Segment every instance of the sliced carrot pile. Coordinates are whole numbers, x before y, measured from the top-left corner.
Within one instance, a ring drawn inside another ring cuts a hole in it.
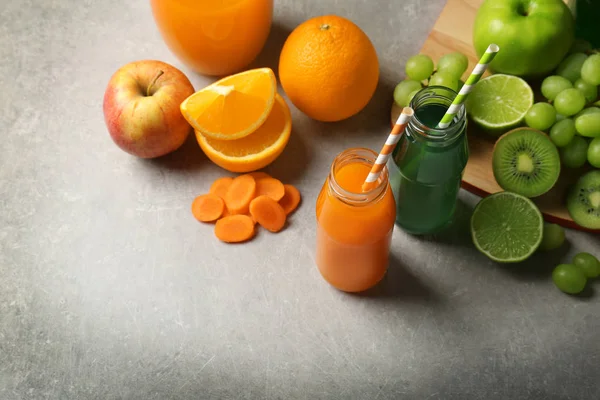
[[[222,177],[214,181],[209,190],[209,193],[216,195],[220,197],[225,201],[225,196],[234,179],[231,177]]]
[[[255,231],[255,227],[254,223],[250,217],[246,215],[231,215],[218,220],[215,226],[214,232],[216,237],[223,242],[232,243],[237,243],[249,240],[254,236]]]
[[[284,197],[278,202],[282,207],[287,215],[293,212],[298,206],[301,200],[301,195],[297,188],[289,184],[284,185],[285,192]]]
[[[237,177],[233,180],[225,195],[225,201],[228,211],[232,214],[248,214],[249,205],[256,193],[256,182],[252,176],[245,174]]]
[[[298,206],[301,200],[300,192],[294,186],[285,184],[262,171],[256,171],[235,177],[224,177],[216,179],[210,187],[208,194],[198,196],[192,204],[192,213],[197,220],[204,222],[216,222],[214,231],[217,238],[225,243],[235,243],[247,241],[254,237],[257,223],[264,228],[272,232],[279,232],[285,227],[287,218]]]
[[[274,200],[270,197],[265,195],[261,195],[252,200],[250,207],[250,212],[255,221],[261,225],[264,228],[272,232],[279,232],[285,226],[286,218],[285,210]]]
[[[221,198],[213,194],[204,194],[206,195],[201,195],[195,198],[192,204],[192,214],[198,221],[205,222],[210,222],[218,220],[222,215],[225,207],[224,202]]]
[[[274,178],[269,177],[267,178],[261,178],[256,181],[256,197],[260,196],[265,195],[271,198],[277,202],[283,198],[285,192],[284,185],[278,180]]]

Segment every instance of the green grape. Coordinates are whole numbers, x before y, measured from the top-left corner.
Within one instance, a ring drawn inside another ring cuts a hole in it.
[[[572,262],[575,266],[579,267],[587,278],[597,278],[600,274],[600,261],[596,257],[591,254],[586,252],[583,252],[578,254],[574,257]]]
[[[576,133],[575,123],[571,118],[567,118],[557,122],[553,125],[550,131],[549,136],[552,142],[558,147],[565,147],[571,142],[574,137]]]
[[[596,86],[600,85],[600,54],[593,54],[586,59],[581,68],[581,78],[590,84]]]
[[[458,79],[452,75],[448,73],[440,71],[442,72],[437,72],[431,77],[429,82],[429,86],[443,86],[451,89],[457,92],[458,84]]]
[[[566,116],[571,116],[576,114],[581,111],[584,107],[586,103],[584,95],[577,89],[573,88],[569,88],[560,92],[556,97],[554,101],[554,106],[557,112]]]
[[[414,97],[420,90],[416,90],[412,92],[407,96],[407,105],[410,105],[410,103]]]
[[[594,139],[589,143],[587,155],[587,159],[590,164],[596,168],[600,168],[600,137]]]
[[[587,102],[591,102],[595,100],[598,96],[598,87],[589,83],[584,80],[580,78],[574,83],[574,87],[582,92]]]
[[[579,113],[575,115],[575,119],[582,115],[584,115],[594,113],[600,113],[600,108],[596,107],[588,107],[579,112]]]
[[[560,247],[564,243],[565,237],[565,233],[564,229],[560,226],[556,224],[545,223],[543,230],[543,237],[542,241],[540,245],[540,249],[547,251],[556,249]]]
[[[541,91],[544,97],[552,102],[558,94],[564,90],[573,87],[572,83],[567,79],[561,76],[553,75],[545,78],[542,82],[541,87]]]
[[[566,293],[571,294],[576,294],[581,292],[585,287],[587,282],[587,278],[580,268],[572,264],[559,264],[553,271],[552,278],[557,288]]]
[[[562,162],[565,167],[569,168],[578,168],[584,165],[587,159],[588,143],[583,137],[576,135],[568,145],[562,148],[560,153]]]
[[[413,80],[404,80],[398,84],[395,88],[393,96],[394,96],[394,100],[397,106],[402,107],[406,107],[408,104],[408,97],[412,92],[416,90],[420,90],[422,87],[420,82]]]
[[[559,113],[557,113],[556,116],[556,122],[562,121],[563,120],[567,118],[563,115]]]
[[[463,80],[459,80],[458,83],[457,92],[459,92],[462,88],[464,86],[464,82]]]
[[[587,58],[587,55],[580,53],[574,53],[567,56],[557,67],[556,74],[566,78],[573,83],[581,77],[581,69],[583,65]]]
[[[407,77],[413,80],[420,81],[425,80],[430,77],[433,72],[434,68],[434,64],[432,60],[429,56],[423,54],[419,54],[413,56],[409,58],[405,66],[405,70]]]
[[[600,113],[589,113],[587,114],[581,115],[575,119],[575,126],[577,131],[581,136],[590,137],[600,137]]]
[[[525,117],[526,124],[531,128],[539,130],[544,131],[548,129],[555,123],[556,115],[556,111],[553,106],[548,103],[539,102],[536,103],[530,108]]]
[[[467,57],[463,54],[458,52],[454,52],[445,55],[440,58],[438,62],[437,69],[439,71],[447,72],[448,73],[459,79],[467,69],[468,65],[468,61]]]
[[[587,53],[592,50],[592,46],[588,41],[581,39],[575,39],[569,51],[569,54],[578,53]]]

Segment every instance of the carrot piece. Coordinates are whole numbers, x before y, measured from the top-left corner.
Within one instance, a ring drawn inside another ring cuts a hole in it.
[[[191,207],[193,216],[199,221],[204,222],[210,222],[215,221],[221,217],[225,208],[223,199],[213,194],[204,194],[196,197],[192,203],[192,207]]]
[[[300,193],[297,188],[292,185],[284,184],[285,193],[283,197],[279,202],[282,207],[287,215],[293,212],[297,207],[301,201],[301,197]]]
[[[258,181],[260,179],[266,178],[270,178],[271,176],[265,172],[261,171],[256,171],[248,173],[248,175],[251,175],[254,179]]]
[[[251,218],[246,215],[232,215],[219,219],[216,224],[214,232],[216,237],[223,242],[232,243],[236,243],[246,241],[252,238],[255,233],[255,225]]]
[[[286,220],[286,214],[282,207],[274,200],[270,196],[262,195],[255,198],[250,204],[250,212],[254,220],[266,229],[272,232],[279,232],[284,227]]]
[[[285,192],[284,185],[278,180],[274,178],[261,178],[256,181],[256,197],[263,195],[269,196],[270,197],[277,202],[283,198]]]
[[[209,193],[216,195],[224,199],[227,192],[233,181],[233,177],[223,177],[215,180],[212,184],[209,190]]]
[[[224,206],[224,210],[222,216],[221,214],[221,218],[223,218],[232,215],[238,215],[236,214],[231,214],[227,208],[228,207]],[[252,219],[253,223],[256,223],[252,217],[249,212],[246,214],[242,214],[248,216]]]
[[[253,177],[247,174],[244,174],[234,178],[225,196],[225,203],[230,214],[247,214],[249,209],[249,204],[255,196],[256,190],[256,183]]]

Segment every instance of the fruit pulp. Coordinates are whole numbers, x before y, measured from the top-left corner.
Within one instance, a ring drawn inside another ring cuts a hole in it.
[[[403,230],[413,234],[427,234],[436,232],[447,226],[452,220],[463,174],[468,158],[468,147],[465,127],[450,144],[423,139],[409,127],[405,130],[388,163],[391,185],[397,203],[396,222]],[[448,108],[438,104],[427,104],[416,108],[415,117],[428,128],[435,128]],[[451,126],[457,123],[455,119]]]
[[[386,171],[385,178],[374,191],[379,190],[380,194],[371,199],[354,201],[353,198],[362,197],[362,186],[373,164],[357,161],[340,166],[326,181],[317,200],[316,207],[317,226],[316,243],[316,263],[321,274],[328,283],[340,290],[348,292],[360,292],[371,288],[383,278],[387,270],[389,259],[389,253],[395,217],[395,202],[389,186]],[[334,185],[340,187],[346,192],[346,196],[341,197],[331,188],[330,179],[335,181]],[[377,155],[373,152],[373,161]]]
[[[197,72],[205,75],[222,76],[241,71],[251,63],[262,49],[270,31],[273,9],[273,0],[150,0],[155,21],[164,40],[173,53],[184,63]]]

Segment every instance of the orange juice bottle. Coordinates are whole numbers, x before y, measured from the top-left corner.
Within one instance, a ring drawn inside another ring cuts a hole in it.
[[[375,152],[362,148],[353,148],[340,153],[333,162],[328,176],[317,199],[316,208],[317,225],[316,246],[316,263],[321,274],[325,280],[338,289],[348,292],[360,292],[372,287],[382,279],[387,271],[390,247],[396,212],[395,201],[389,185],[387,166],[382,172],[374,189],[363,193],[362,186],[377,156]]]
[[[229,75],[242,70],[254,60],[263,47],[270,31],[273,9],[273,0],[150,0],[155,21],[162,36],[170,50],[185,64],[200,74],[218,76]]]

